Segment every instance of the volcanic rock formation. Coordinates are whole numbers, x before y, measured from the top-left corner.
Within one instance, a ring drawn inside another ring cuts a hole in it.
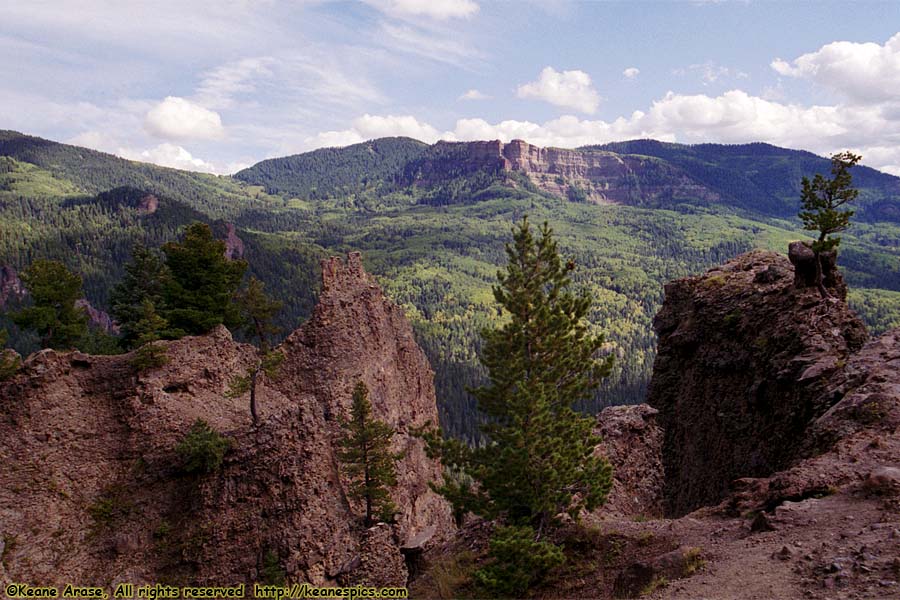
[[[453,530],[450,508],[427,485],[441,475],[439,463],[426,457],[422,442],[410,431],[437,419],[432,372],[400,308],[386,299],[372,278],[363,271],[359,254],[351,254],[346,264],[338,259],[323,262],[323,292],[313,317],[279,347],[285,358],[277,378],[263,380],[259,394],[260,424],[252,427],[247,397],[232,398],[226,393],[234,376],[244,374],[256,356],[253,347],[235,342],[223,326],[206,335],[165,343],[168,364],[136,375],[126,356],[94,356],[45,350],[28,357],[20,374],[0,386],[0,539],[5,540],[0,579],[46,583],[186,582],[211,583],[257,581],[271,568],[281,569],[290,580],[320,583],[362,581],[363,543],[368,537],[359,518],[361,507],[347,497],[347,481],[335,456],[341,418],[348,416],[353,386],[360,380],[369,386],[374,416],[395,427],[394,450],[406,452],[398,464],[398,484],[392,496],[400,511],[388,537],[398,547],[427,530],[438,543]],[[232,442],[220,471],[203,476],[182,473],[175,448],[197,418],[202,418]]]
[[[763,477],[787,466],[794,457],[810,422],[825,413],[836,400],[824,393],[835,376],[868,339],[862,321],[839,298],[822,299],[814,287],[795,287],[793,268],[785,256],[755,250],[701,275],[668,283],[665,301],[654,322],[660,340],[647,402],[660,411],[659,420],[666,434],[663,448],[668,512],[679,515],[723,499],[732,480],[741,477]]]

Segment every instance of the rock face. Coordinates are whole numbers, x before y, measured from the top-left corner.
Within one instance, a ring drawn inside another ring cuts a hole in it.
[[[82,308],[87,315],[90,323],[96,327],[107,333],[116,334],[120,332],[119,326],[109,314],[104,311],[97,309],[86,299],[80,299],[75,302],[76,307]]]
[[[608,458],[613,467],[613,487],[605,504],[598,514],[603,516],[630,517],[661,517],[663,513],[663,495],[664,475],[662,461],[663,432],[657,422],[658,411],[646,404],[607,407],[598,415],[596,433],[604,438],[597,450]]]
[[[809,423],[824,414],[838,399],[826,393],[834,376],[842,370],[850,357],[862,347],[868,337],[862,321],[838,298],[822,300],[814,287],[795,288],[793,269],[787,257],[754,250],[700,276],[677,280],[667,285],[665,302],[654,323],[660,342],[647,402],[660,411],[659,420],[665,432],[663,451],[666,480],[665,491],[667,511],[675,516],[723,499],[731,481],[741,477],[763,477],[787,466],[796,455]]]
[[[0,268],[0,310],[4,309],[9,301],[22,299],[27,293],[21,281],[18,277],[16,270],[12,267],[7,265],[2,265]]]
[[[244,252],[244,242],[237,234],[234,224],[228,223],[226,226],[226,236],[224,241],[226,246],[225,256],[232,260],[237,260],[243,258]]]
[[[0,388],[0,538],[8,541],[1,578],[40,583],[80,582],[251,582],[263,577],[273,562],[290,580],[323,583],[356,580],[366,555],[360,508],[347,495],[348,484],[336,456],[340,418],[348,416],[352,388],[360,379],[369,386],[374,416],[395,427],[394,449],[407,453],[398,464],[398,485],[392,497],[400,509],[396,524],[378,530],[396,549],[385,554],[397,558],[401,544],[430,530],[436,543],[446,538],[453,529],[450,508],[427,485],[441,476],[438,462],[426,458],[422,441],[409,434],[412,428],[438,420],[431,371],[401,310],[384,297],[355,254],[345,264],[337,258],[323,263],[323,292],[313,317],[279,347],[285,358],[277,378],[263,381],[259,393],[260,425],[252,427],[247,396],[231,399],[226,393],[233,376],[245,373],[255,357],[254,348],[235,342],[223,327],[207,335],[165,343],[169,362],[165,366],[135,376],[127,356],[98,357],[44,350],[28,358],[21,373]],[[221,471],[204,476],[181,473],[176,445],[198,417],[232,440]],[[394,580],[404,577],[402,569],[390,568]]]
[[[711,201],[719,200],[718,195],[678,170],[648,157],[623,156],[601,150],[542,148],[517,139],[505,144],[497,140],[486,142],[439,142],[430,148],[424,158],[411,165],[406,174],[407,180],[422,182],[432,185],[442,180],[483,171],[493,174],[507,173],[520,173],[539,189],[555,195],[600,203],[645,203],[663,195],[670,198],[682,196]],[[652,180],[664,174],[667,182],[664,186],[655,185]]]
[[[816,262],[815,255],[810,245],[804,242],[796,241],[789,244],[789,259],[794,267],[794,284],[796,288],[816,287]],[[837,255],[835,250],[821,253],[821,262],[824,287],[841,300],[846,300],[847,287],[836,265]]]

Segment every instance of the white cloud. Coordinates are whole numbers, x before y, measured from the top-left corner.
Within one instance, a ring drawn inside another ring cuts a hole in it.
[[[125,148],[121,148],[115,153],[124,158],[144,162],[148,162],[162,166],[186,170],[214,173],[218,171],[214,165],[194,156],[183,147],[166,142],[152,148],[141,151]]]
[[[273,73],[270,67],[276,61],[271,57],[249,57],[221,65],[212,69],[204,74],[195,94],[195,100],[200,104],[208,108],[228,108],[232,106],[236,95],[250,93],[256,90],[255,79],[267,77],[271,77]]]
[[[639,75],[640,71],[637,67],[629,67],[624,70],[623,73],[624,76],[629,79],[634,79]]]
[[[645,111],[637,111],[612,121],[583,119],[569,114],[541,123],[524,120],[506,120],[494,123],[478,118],[458,119],[452,130],[441,132],[435,127],[410,116],[365,116],[355,121],[350,129],[324,133],[306,140],[307,148],[329,145],[344,145],[382,136],[403,135],[431,143],[439,139],[458,141],[499,139],[505,141],[519,138],[540,146],[573,147],[639,138],[648,138],[686,143],[718,142],[723,143],[746,143],[760,141],[791,148],[806,149],[824,155],[848,149],[861,153],[867,165],[900,175],[900,147],[895,143],[900,137],[900,116],[883,107],[861,106],[806,106],[769,100],[738,90],[732,90],[717,96],[668,93],[656,101]]]
[[[536,81],[521,85],[517,88],[517,95],[521,98],[537,98],[558,106],[574,109],[586,113],[591,114],[595,112],[600,102],[600,96],[593,87],[590,76],[585,72],[578,70],[565,71],[559,72],[548,66],[543,69]]]
[[[459,40],[459,36],[432,28],[415,27],[404,24],[397,25],[389,23],[382,23],[380,29],[381,37],[390,39],[388,46],[392,50],[398,50],[434,61],[465,67],[470,66],[472,59],[481,56],[474,47]]]
[[[306,140],[306,145],[308,149],[320,147],[343,146],[383,137],[401,136],[409,137],[430,143],[434,142],[441,138],[439,131],[431,125],[421,122],[412,116],[396,116],[392,115],[380,116],[366,114],[354,120],[351,128],[344,130],[323,132]]]
[[[478,90],[476,89],[470,89],[459,97],[459,100],[483,100],[490,99],[490,96],[486,95]]]
[[[714,61],[708,60],[703,63],[692,64],[685,68],[679,68],[671,70],[673,75],[683,76],[689,73],[699,73],[701,81],[704,86],[714,83],[721,79],[729,78],[740,79],[744,79],[748,78],[748,73],[718,64]]]
[[[838,41],[830,43],[811,53],[804,54],[790,62],[777,58],[770,65],[775,71],[784,76],[807,79],[842,93],[854,101],[867,103],[900,100],[900,33],[896,33],[884,45]]]
[[[216,113],[190,101],[179,97],[169,96],[147,112],[144,124],[148,132],[155,136],[165,139],[177,140],[186,139],[215,139],[223,137],[224,131],[220,116]]]
[[[453,18],[468,18],[474,16],[479,10],[479,5],[472,0],[367,0],[367,3],[391,16],[404,17],[426,17],[438,20],[443,20]]]

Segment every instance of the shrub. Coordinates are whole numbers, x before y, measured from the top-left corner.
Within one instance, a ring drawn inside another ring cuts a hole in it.
[[[483,568],[475,572],[476,580],[494,594],[506,597],[521,597],[532,584],[542,580],[549,571],[562,564],[565,559],[561,548],[549,542],[535,541],[535,532],[530,526],[511,526],[498,528],[491,537],[488,556],[491,562]]]
[[[182,460],[182,467],[186,473],[212,473],[220,468],[225,454],[230,446],[230,441],[214,430],[203,420],[198,418],[184,438],[175,449]]]
[[[153,341],[151,341],[139,347],[135,352],[130,361],[131,366],[139,372],[160,367],[168,363],[167,349],[164,346]]]
[[[264,555],[260,572],[260,579],[264,584],[283,586],[286,580],[286,574],[280,563],[279,556],[275,551],[270,549]]]

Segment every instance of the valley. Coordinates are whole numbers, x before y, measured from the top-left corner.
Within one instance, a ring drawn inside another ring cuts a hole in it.
[[[286,333],[310,316],[319,290],[317,262],[328,255],[361,250],[366,265],[389,295],[404,308],[434,370],[440,418],[447,433],[469,440],[477,439],[475,406],[465,389],[483,378],[476,359],[480,330],[498,318],[490,291],[513,223],[527,213],[536,224],[547,220],[557,233],[562,251],[576,259],[578,283],[587,286],[596,298],[591,321],[607,335],[609,351],[617,355],[613,372],[587,410],[644,399],[656,350],[651,320],[661,305],[665,281],[699,272],[752,248],[783,250],[789,241],[805,237],[795,216],[801,176],[827,171],[827,159],[763,144],[682,146],[645,140],[577,150],[542,149],[523,143],[483,142],[427,145],[407,138],[390,138],[267,161],[228,177],[192,173],[148,165],[13,132],[0,135],[0,264],[7,267],[0,302],[15,302],[13,273],[42,257],[61,259],[84,277],[87,300],[100,311],[108,308],[108,291],[120,277],[134,241],[156,247],[176,237],[180,229],[194,220],[209,221],[220,239],[235,238],[251,270],[284,305],[279,324]],[[851,290],[849,301],[876,334],[900,323],[900,218],[897,211],[900,179],[867,168],[857,168],[853,179],[861,190],[858,218],[844,237],[840,261]],[[36,349],[36,340],[10,327],[13,345],[23,353]]]

